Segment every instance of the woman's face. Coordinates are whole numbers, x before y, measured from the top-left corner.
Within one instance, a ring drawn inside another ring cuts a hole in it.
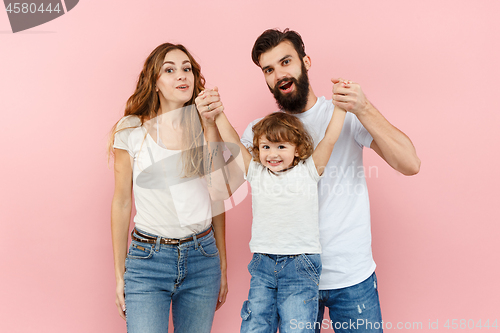
[[[194,86],[194,76],[191,63],[187,55],[183,51],[175,49],[167,53],[164,59],[161,69],[160,76],[157,81],[156,85],[161,102],[162,107],[169,108],[163,112],[174,110],[180,108],[192,98]]]

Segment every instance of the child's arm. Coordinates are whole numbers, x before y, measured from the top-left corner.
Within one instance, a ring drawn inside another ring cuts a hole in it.
[[[241,169],[245,171],[246,176],[248,169],[250,163],[252,159],[252,156],[245,146],[240,142],[240,137],[232,126],[223,111],[216,116],[216,124],[219,130],[219,132],[224,142],[234,144],[232,145],[228,145],[228,147],[233,155],[233,156],[237,156],[238,152],[231,148],[231,146],[237,145],[237,146],[241,152],[242,159],[236,157],[236,160]]]
[[[324,138],[320,142],[314,151],[312,155],[313,160],[319,175],[322,175],[325,168],[330,158],[333,148],[339,137],[341,132],[346,114],[346,111],[336,106],[335,106],[333,114],[329,124],[326,130]]]

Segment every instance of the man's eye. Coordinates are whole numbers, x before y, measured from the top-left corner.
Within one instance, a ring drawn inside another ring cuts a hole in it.
[[[285,65],[289,64],[290,60],[291,59],[287,59],[283,61],[283,65]]]
[[[267,74],[273,73],[272,72],[273,70],[269,68],[270,69],[266,69],[265,72]]]

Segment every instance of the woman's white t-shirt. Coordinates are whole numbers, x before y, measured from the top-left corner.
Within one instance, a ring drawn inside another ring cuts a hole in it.
[[[133,165],[133,192],[135,200],[136,214],[133,218],[137,228],[143,231],[164,237],[173,238],[182,238],[205,230],[211,223],[212,214],[210,197],[205,179],[198,176],[187,178],[183,177],[183,172],[181,158],[182,150],[170,150],[160,146],[142,126],[139,118],[135,116],[126,116],[118,124],[114,140],[113,148],[126,150],[130,154]]]

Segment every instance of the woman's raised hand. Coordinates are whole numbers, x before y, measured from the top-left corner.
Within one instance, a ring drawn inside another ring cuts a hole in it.
[[[215,126],[215,118],[225,109],[220,99],[220,97],[217,86],[212,89],[210,90],[205,90],[199,93],[199,94],[195,100],[196,106],[200,115],[202,119],[206,125]]]

